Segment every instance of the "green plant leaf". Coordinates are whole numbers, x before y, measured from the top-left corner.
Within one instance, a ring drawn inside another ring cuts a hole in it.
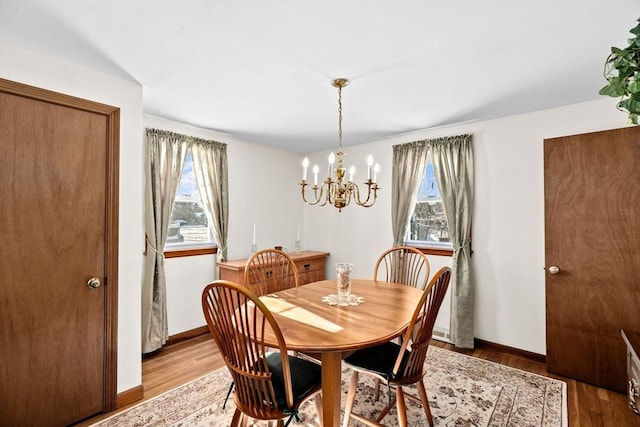
[[[629,31],[636,36],[628,40],[629,46],[623,49],[616,47],[611,47],[611,52],[606,60],[603,74],[607,80],[608,84],[599,90],[599,94],[604,96],[617,97],[621,98],[617,105],[618,109],[625,110],[629,113],[629,120],[637,123],[640,112],[640,78],[636,81],[636,76],[640,77],[640,18],[637,25]]]
[[[628,108],[628,99],[623,99],[617,104],[617,108],[622,110],[629,111]]]
[[[600,89],[599,94],[600,95],[608,96],[613,97],[617,97],[621,96],[611,85],[607,85]]]
[[[630,98],[626,100],[628,101],[628,106],[627,108],[629,112],[636,114],[640,114],[640,101]]]
[[[630,98],[628,98],[621,101],[617,105],[619,109],[622,109],[628,111],[629,113],[636,114],[640,114],[640,103],[639,101],[635,101]]]
[[[615,97],[619,97],[625,94],[624,82],[615,78],[610,78],[608,84],[602,88],[599,92],[600,95]]]
[[[617,60],[613,62],[617,64],[616,68],[626,67],[637,68],[638,65],[633,55],[625,55],[617,58]]]
[[[628,84],[626,88],[628,92],[633,93],[640,93],[640,81],[636,80],[635,80]]]

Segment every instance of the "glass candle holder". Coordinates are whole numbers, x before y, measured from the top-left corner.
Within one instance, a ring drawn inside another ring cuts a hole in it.
[[[351,291],[351,273],[353,264],[349,263],[337,263],[336,266],[337,280],[336,278],[337,294],[338,304],[344,306],[349,305],[349,299]]]

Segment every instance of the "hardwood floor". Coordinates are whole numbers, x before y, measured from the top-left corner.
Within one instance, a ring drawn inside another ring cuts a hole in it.
[[[450,344],[433,340],[431,345],[460,352],[465,354],[567,382],[569,423],[570,427],[585,427],[600,426],[607,427],[640,426],[640,416],[635,415],[628,407],[626,395],[614,392],[548,373],[545,364],[535,358],[493,346],[480,344],[475,350],[457,350]],[[167,347],[143,359],[142,371],[145,399],[149,399],[173,388],[224,366],[216,347],[211,338],[206,334]],[[78,424],[78,426],[86,426],[112,414],[106,414]]]

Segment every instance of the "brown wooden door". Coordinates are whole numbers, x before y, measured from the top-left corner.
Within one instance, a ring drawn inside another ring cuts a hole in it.
[[[109,278],[108,286],[115,286],[115,278],[106,277],[115,271],[114,240],[113,196],[106,193],[113,190],[112,147],[115,108],[97,105],[99,112],[84,109],[86,102],[0,80],[0,263],[0,424],[15,426],[56,426],[69,424],[115,406],[115,364],[112,352],[115,314],[106,315],[114,306],[113,291],[104,286]],[[86,283],[95,276],[100,282],[101,287],[91,288]]]
[[[640,126],[544,140],[545,229],[547,369],[552,372],[621,392],[626,390],[625,346],[621,336],[621,328],[640,331]],[[560,270],[554,275],[552,266]]]

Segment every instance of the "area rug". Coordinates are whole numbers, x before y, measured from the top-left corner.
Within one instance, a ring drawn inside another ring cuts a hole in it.
[[[566,383],[436,347],[430,347],[426,363],[427,374],[425,382],[435,426],[475,426],[568,427]],[[198,426],[229,426],[235,407],[231,398],[223,405],[231,381],[227,369],[223,368],[110,417],[92,425],[96,427],[125,426],[170,426],[175,427]],[[361,376],[360,388],[356,398],[355,412],[370,414],[382,409],[387,396],[381,393],[381,401],[373,402],[373,383],[365,376]],[[300,421],[290,425],[319,426],[314,404],[312,399],[301,406]],[[426,426],[427,422],[421,405],[408,399],[407,404],[409,426]],[[342,376],[343,400],[344,405],[350,372],[348,368],[343,368]],[[383,420],[384,425],[397,426],[396,413],[394,408]],[[353,422],[352,426],[360,426],[358,422]]]

